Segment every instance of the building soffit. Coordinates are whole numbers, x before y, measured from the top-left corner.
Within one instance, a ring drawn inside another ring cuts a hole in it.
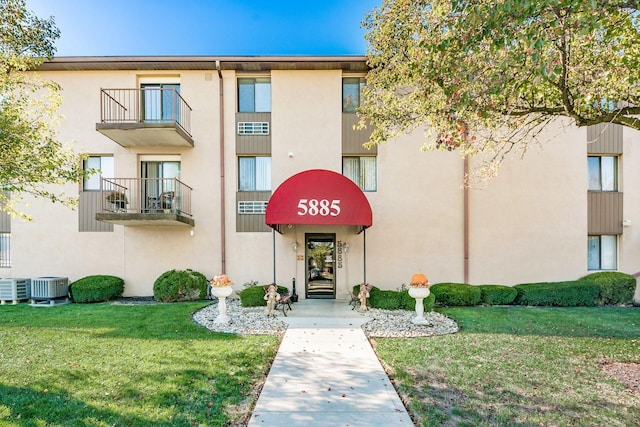
[[[365,56],[227,56],[216,57],[200,56],[125,56],[119,57],[92,56],[88,57],[56,57],[43,63],[37,70],[42,71],[105,71],[128,70],[148,70],[152,71],[171,70],[216,70],[216,61],[220,61],[220,70],[227,70],[255,72],[277,70],[341,70],[345,72],[354,72],[365,73],[369,70]]]

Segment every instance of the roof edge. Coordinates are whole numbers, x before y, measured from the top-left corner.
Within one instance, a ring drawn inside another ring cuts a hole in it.
[[[302,70],[316,70],[339,69],[349,71],[368,71],[367,56],[361,55],[313,56],[295,55],[275,56],[80,56],[56,57],[46,61],[37,68],[41,71],[66,71],[99,70],[210,70],[216,69],[216,61],[219,61],[223,70],[252,71],[285,70],[289,69]]]

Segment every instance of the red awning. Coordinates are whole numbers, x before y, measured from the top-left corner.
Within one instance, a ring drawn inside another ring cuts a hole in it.
[[[265,218],[266,224],[277,230],[282,224],[337,225],[352,225],[366,228],[372,226],[372,213],[370,205],[364,194],[356,184],[348,178],[336,172],[325,170],[316,169],[304,171],[292,176],[286,180],[275,190],[268,203]]]

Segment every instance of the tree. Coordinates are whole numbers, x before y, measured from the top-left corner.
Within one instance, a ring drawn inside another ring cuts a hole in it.
[[[640,130],[639,71],[640,62],[639,1],[613,0],[454,0],[448,1],[384,0],[382,5],[367,16],[364,23],[369,44],[368,59],[371,69],[368,75],[364,101],[360,109],[362,127],[367,123],[375,126],[370,144],[379,144],[402,133],[426,126],[428,137],[422,149],[460,148],[463,155],[484,151],[492,154],[492,171],[513,148],[525,149],[543,127],[552,122],[587,126],[602,123],[613,123]]]
[[[25,0],[0,0],[0,189],[0,210],[28,219],[27,215],[16,210],[17,204],[27,194],[72,206],[77,203],[76,198],[63,193],[57,187],[62,184],[76,183],[85,176],[82,166],[82,157],[56,140],[56,125],[60,119],[56,112],[61,103],[60,88],[55,82],[42,80],[33,71],[46,59],[52,58],[55,51],[54,43],[60,34],[53,18],[41,19],[26,11]]]

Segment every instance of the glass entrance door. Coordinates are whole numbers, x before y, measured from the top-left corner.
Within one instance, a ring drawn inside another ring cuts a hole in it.
[[[305,254],[306,258],[306,298],[326,298],[335,299],[336,289],[334,270],[335,258],[335,234],[306,234]]]

